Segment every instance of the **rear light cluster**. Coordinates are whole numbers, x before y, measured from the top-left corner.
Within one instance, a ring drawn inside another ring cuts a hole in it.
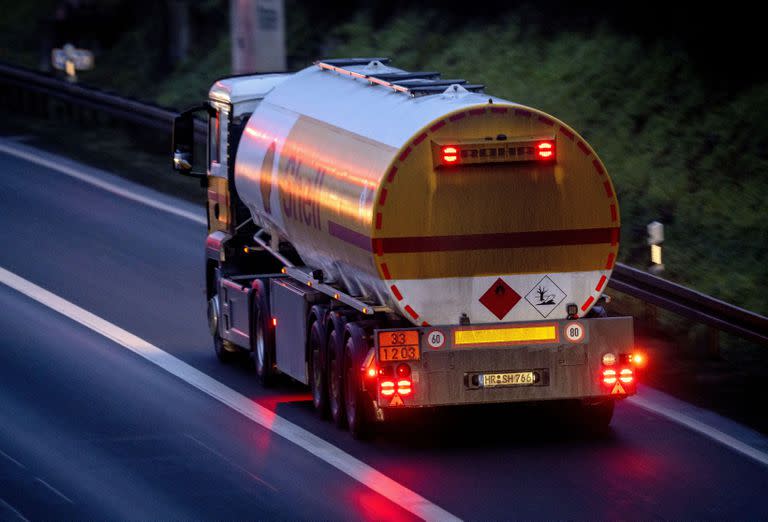
[[[618,371],[611,368],[603,369],[602,376],[603,384],[610,386],[615,384],[618,380],[625,384],[631,384],[634,380],[634,373],[632,369],[628,368],[623,368]]]
[[[613,353],[607,353],[602,356],[602,361],[601,380],[603,384],[610,387],[616,385],[617,382],[629,385],[635,381],[635,369],[643,367],[646,363],[647,359],[642,353],[623,353],[617,355]]]
[[[413,392],[413,383],[411,377],[412,372],[409,364],[398,364],[397,368],[387,367],[379,369],[378,372],[380,378],[379,385],[379,389],[382,396],[387,397],[391,397],[396,393],[401,396],[410,396]]]

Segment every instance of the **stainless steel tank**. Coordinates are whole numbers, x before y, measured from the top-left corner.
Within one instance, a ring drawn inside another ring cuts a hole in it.
[[[540,111],[453,85],[442,93],[414,96],[368,79],[402,71],[377,62],[335,70],[314,65],[292,75],[274,88],[251,115],[236,154],[235,175],[237,189],[257,224],[291,242],[307,265],[321,270],[345,292],[390,305],[415,324],[458,324],[464,315],[474,324],[566,318],[566,305],[577,304],[579,316],[587,313],[605,288],[617,255],[620,220],[616,193],[604,166],[588,143],[566,124]]]

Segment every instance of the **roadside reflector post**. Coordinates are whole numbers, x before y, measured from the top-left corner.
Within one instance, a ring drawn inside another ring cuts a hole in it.
[[[647,225],[647,242],[650,247],[650,256],[651,264],[648,270],[652,273],[657,274],[661,273],[664,269],[662,258],[662,244],[664,240],[664,225],[656,220]]]
[[[77,49],[71,44],[66,44],[61,48],[56,48],[51,51],[51,61],[54,68],[65,72],[68,81],[74,83],[77,81],[77,70],[89,70],[94,68],[94,57],[91,51],[84,49]]]

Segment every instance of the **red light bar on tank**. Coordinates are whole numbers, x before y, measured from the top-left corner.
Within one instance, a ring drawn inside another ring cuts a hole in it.
[[[555,163],[557,155],[556,141],[554,137],[502,140],[482,140],[464,141],[458,140],[450,142],[432,143],[433,163],[436,168],[454,167],[461,165],[474,165],[500,163]]]

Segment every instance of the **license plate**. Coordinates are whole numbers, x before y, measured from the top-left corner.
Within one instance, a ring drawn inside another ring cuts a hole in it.
[[[482,374],[482,387],[498,387],[522,385],[531,385],[535,383],[535,377],[534,372],[514,372],[500,373]]]
[[[385,362],[392,361],[420,360],[419,338],[418,331],[412,330],[402,330],[396,331],[379,332],[378,336],[379,346],[379,361]]]

